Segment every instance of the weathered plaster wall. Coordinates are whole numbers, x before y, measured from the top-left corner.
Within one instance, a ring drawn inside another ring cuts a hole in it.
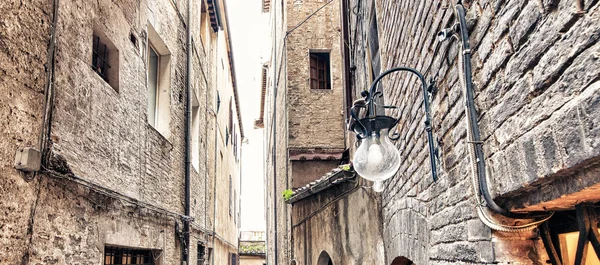
[[[339,163],[338,161],[291,161],[292,171],[292,188],[299,188],[306,185],[332,171],[332,169],[337,167]]]
[[[384,264],[384,249],[379,218],[380,214],[377,200],[371,192],[359,187],[354,188],[355,183],[348,183],[335,187],[297,202],[293,204],[292,230],[294,251],[293,256],[298,264],[317,265],[318,259],[322,251],[326,251],[332,259],[333,264]]]
[[[467,9],[477,107],[492,192],[497,198],[506,198],[505,205],[518,209],[558,209],[572,207],[576,202],[600,200],[594,192],[599,182],[593,173],[598,164],[598,148],[597,111],[600,95],[598,82],[600,29],[597,22],[600,9],[597,1],[516,1],[469,1],[465,3]],[[437,77],[438,91],[432,97],[434,134],[440,144],[439,182],[432,182],[423,123],[422,95],[416,79],[400,75],[390,77],[386,83],[386,101],[400,106],[403,114],[399,132],[402,138],[397,144],[402,153],[402,163],[398,175],[385,183],[386,189],[382,194],[382,221],[387,263],[400,256],[408,258],[417,264],[510,263],[536,264],[545,262],[547,258],[542,245],[535,235],[493,233],[477,219],[470,178],[464,110],[464,97],[459,79],[458,42],[453,40],[438,44],[435,37],[438,31],[454,23],[452,1],[429,1],[411,2],[376,1],[382,70],[401,65],[415,68],[429,77]],[[358,67],[354,74],[355,96],[361,91],[357,87],[370,83],[365,63],[366,39],[372,1],[350,1],[353,63]]]

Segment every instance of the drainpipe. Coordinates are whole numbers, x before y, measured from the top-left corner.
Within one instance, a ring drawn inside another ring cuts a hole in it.
[[[273,171],[273,198],[274,220],[274,265],[278,265],[278,247],[277,240],[278,242],[277,219],[277,160],[276,162],[277,157],[276,153],[277,147],[276,129],[277,119],[276,113],[277,107],[277,44],[277,29],[276,14],[277,16],[276,8],[276,4],[273,9],[274,13],[273,28],[274,32],[273,49],[274,72],[273,85],[273,117],[271,125],[273,129],[273,144],[272,149]]]
[[[215,263],[215,246],[216,224],[216,193],[218,161],[219,157],[218,148],[218,129],[219,131],[218,122],[218,114],[219,106],[216,106],[214,114],[215,123],[214,134],[214,163],[213,186],[213,191],[212,195],[213,203],[213,211],[212,234],[212,246],[213,248],[211,257],[212,261],[212,265],[216,264]],[[213,59],[218,60],[219,51],[218,32],[217,30],[216,39],[215,52],[215,56],[213,56]],[[214,81],[216,86],[218,83],[218,65],[214,69],[216,77]],[[216,94],[218,100],[220,100],[217,87]],[[218,101],[217,104],[221,103]],[[218,14],[218,8],[217,11]]]
[[[186,111],[185,150],[185,208],[184,231],[184,240],[182,264],[189,264],[190,229],[190,185],[191,163],[191,127],[192,119],[191,121],[192,109],[191,70],[192,59],[191,24],[191,0],[187,0],[187,56],[187,67],[186,71],[187,77],[186,87],[187,95]]]
[[[441,40],[452,34],[456,34],[461,42],[460,48],[462,52],[462,56],[458,55],[461,67],[459,76],[464,87],[465,102],[466,108],[465,108],[467,123],[467,137],[471,145],[469,149],[469,155],[471,163],[471,172],[474,191],[477,203],[477,212],[480,219],[487,226],[494,230],[506,232],[520,232],[534,229],[540,224],[552,217],[553,213],[544,213],[522,214],[513,213],[499,206],[493,199],[488,186],[486,175],[485,157],[483,153],[483,143],[481,139],[474,99],[474,92],[472,78],[471,53],[466,18],[466,11],[460,0],[455,6],[455,12],[458,22],[458,33],[451,29],[445,29],[438,34]],[[484,206],[492,211],[505,217],[516,219],[525,219],[542,218],[522,225],[504,225],[498,222],[490,216],[484,208]],[[482,201],[480,197],[484,197]]]

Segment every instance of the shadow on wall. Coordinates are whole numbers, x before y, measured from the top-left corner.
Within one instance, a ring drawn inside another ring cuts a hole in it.
[[[333,265],[333,263],[330,257],[326,251],[322,251],[318,259],[317,265]]]
[[[404,257],[397,257],[392,261],[391,265],[413,265],[414,263],[410,260]]]

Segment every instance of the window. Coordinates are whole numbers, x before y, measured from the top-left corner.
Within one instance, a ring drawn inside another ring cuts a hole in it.
[[[238,159],[237,150],[237,145],[238,141],[237,136],[237,126],[234,126],[233,131],[232,141],[233,143],[233,153],[236,161],[236,163]]]
[[[166,138],[170,136],[170,84],[170,54],[166,46],[157,33],[149,24],[148,30],[147,65],[147,90],[148,102],[147,117],[148,123],[154,127],[158,132]]]
[[[229,107],[229,127],[227,127],[231,129],[230,133],[231,132],[233,135],[233,126],[234,128],[233,121],[233,110],[232,103],[232,99],[230,96]],[[233,144],[233,138],[232,141],[231,141]],[[232,138],[234,137],[230,137]]]
[[[231,217],[232,213],[232,204],[233,200],[232,195],[233,197],[232,190],[232,178],[230,174],[229,177],[229,214]]]
[[[233,205],[234,213],[234,223],[237,224],[237,194],[235,190],[234,192],[234,197],[233,201],[234,207]]]
[[[152,125],[156,127],[156,120],[157,100],[158,96],[157,94],[159,62],[159,58],[158,54],[152,46],[149,46],[148,63],[148,122]]]
[[[323,52],[315,53],[317,52],[310,52],[310,89],[331,89],[330,78],[330,57],[329,53]]]
[[[203,265],[205,260],[205,246],[203,244],[199,243],[197,247],[197,264],[199,265]]]
[[[95,72],[118,93],[119,87],[119,52],[114,44],[109,39],[99,28],[98,26],[94,26],[92,44],[91,69]]]
[[[200,128],[199,107],[200,106],[196,105],[192,107],[192,121],[191,146],[192,144],[191,149],[192,153],[191,154],[192,165],[197,171],[199,168],[199,163],[200,141],[200,137],[199,132]]]
[[[230,253],[231,257],[231,260],[229,264],[232,265],[237,265],[237,255],[234,253]]]
[[[120,248],[119,247],[105,246],[104,255],[104,265],[123,264],[135,264],[150,265],[154,265],[154,256],[152,250],[142,249]]]

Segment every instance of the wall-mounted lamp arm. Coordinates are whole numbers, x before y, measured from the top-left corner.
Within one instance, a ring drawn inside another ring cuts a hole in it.
[[[383,91],[377,91],[377,85],[384,77],[392,73],[402,71],[409,72],[417,76],[422,86],[423,99],[426,119],[425,122],[425,131],[427,132],[428,140],[428,145],[430,153],[430,163],[432,171],[432,176],[434,181],[437,181],[436,153],[434,143],[432,132],[431,113],[430,107],[429,92],[431,88],[427,83],[424,77],[420,72],[413,68],[407,67],[395,67],[384,72],[375,79],[367,93],[366,91],[362,94],[365,98],[365,103],[367,107],[367,118],[372,119],[376,119],[382,116],[376,114],[376,97],[382,95]],[[363,131],[362,134],[358,133],[357,134],[358,139],[362,139],[369,133],[365,131],[367,129],[358,117],[351,110],[351,114],[355,122],[361,126]],[[387,129],[391,130],[394,127],[399,123],[401,115],[399,115],[394,121],[386,123]],[[401,137],[397,135],[390,136],[388,133],[388,137],[392,140],[397,140]],[[384,108],[397,108],[393,106],[384,106]]]

